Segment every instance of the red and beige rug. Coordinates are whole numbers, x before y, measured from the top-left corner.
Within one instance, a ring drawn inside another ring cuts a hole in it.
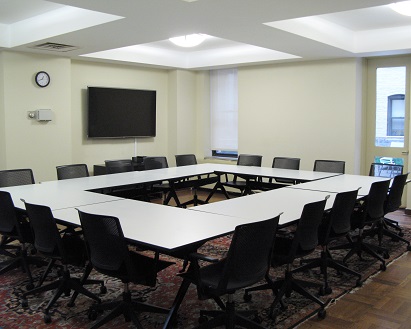
[[[88,317],[88,310],[93,301],[81,295],[77,298],[75,307],[67,307],[70,297],[61,297],[51,310],[52,323],[44,324],[42,310],[46,305],[53,292],[48,292],[34,296],[28,297],[29,307],[24,309],[20,303],[20,298],[25,289],[27,283],[25,274],[19,270],[15,270],[0,276],[0,329],[35,329],[48,328],[77,329],[90,327],[91,323]],[[286,299],[287,309],[280,314],[274,321],[269,318],[268,313],[273,297],[270,291],[253,292],[252,302],[244,302],[242,291],[235,296],[238,309],[257,309],[263,321],[262,325],[267,328],[292,328],[314,314],[318,311],[317,305],[294,293]],[[163,256],[177,263],[158,274],[157,287],[130,286],[133,291],[133,297],[142,298],[150,303],[165,307],[171,306],[182,279],[176,275],[181,268],[181,261],[170,257]],[[198,324],[199,309],[217,309],[217,305],[212,300],[202,301],[198,300],[195,287],[191,286],[179,311],[177,328],[191,328]],[[321,298],[325,301],[333,300],[354,289],[356,278],[346,274],[338,274],[330,269],[330,282],[333,289],[332,294]],[[373,259],[366,257],[362,262],[355,256],[349,260],[349,266],[355,270],[361,272],[364,280],[379,271],[379,263]],[[220,257],[224,256],[230,242],[230,237],[228,236],[206,243],[199,251],[205,254]],[[111,300],[120,296],[122,289],[122,283],[116,280],[92,271],[91,277],[105,280],[108,292],[100,297],[104,300]],[[139,317],[144,328],[150,329],[161,328],[165,319],[165,315],[154,315],[150,313],[142,313]],[[406,251],[406,244],[385,239],[384,244],[390,248],[390,258],[387,263],[397,258]],[[132,328],[132,324],[124,322],[124,317],[118,317],[103,328]],[[300,274],[306,279],[321,282],[321,278],[318,269]],[[271,269],[271,274],[274,279],[281,276],[284,272],[284,268]],[[43,268],[33,268],[33,277],[40,278]],[[81,274],[81,270],[73,268],[71,273],[75,276]],[[98,294],[99,286],[91,286],[91,290]],[[404,230],[406,239],[411,237],[410,230]],[[343,256],[344,252],[335,253],[335,258],[339,259]],[[49,280],[56,279],[55,273]]]

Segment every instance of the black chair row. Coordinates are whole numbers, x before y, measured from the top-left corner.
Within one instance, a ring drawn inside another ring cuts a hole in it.
[[[345,261],[353,255],[365,252],[381,261],[381,269],[385,270],[385,260],[378,252],[388,252],[381,246],[382,238],[380,238],[377,245],[366,244],[363,239],[369,232],[366,228],[379,229],[390,204],[399,204],[393,200],[398,197],[396,181],[401,182],[404,189],[407,173],[403,176],[396,176],[390,190],[388,180],[374,183],[367,197],[354,209],[358,190],[338,194],[331,210],[324,214],[325,200],[309,204],[305,206],[295,231],[291,235],[276,237],[275,249],[267,248],[268,241],[274,239],[275,228],[269,231],[266,225],[276,226],[278,215],[274,220],[237,227],[227,257],[214,264],[200,268],[196,260],[205,258],[197,255],[190,255],[191,264],[188,271],[182,274],[184,281],[175,303],[180,303],[190,283],[198,285],[199,299],[213,298],[223,310],[223,314],[216,320],[204,323],[200,328],[211,328],[237,319],[242,326],[253,328],[262,328],[242,316],[236,314],[232,300],[232,294],[239,289],[246,288],[265,278],[266,284],[261,287],[246,289],[245,299],[250,300],[249,291],[271,288],[276,296],[271,307],[271,315],[275,316],[279,312],[278,307],[285,308],[284,299],[293,290],[314,301],[320,305],[319,317],[324,317],[326,304],[304,288],[313,283],[294,279],[293,274],[309,268],[320,267],[324,276],[324,283],[320,288],[321,295],[332,292],[328,280],[327,268],[331,267],[340,271],[344,271],[358,277],[356,285],[361,285],[361,275],[346,266]],[[90,264],[103,273],[120,278],[124,284],[123,300],[116,310],[92,327],[96,328],[119,314],[123,314],[138,325],[138,320],[132,309],[141,305],[132,303],[127,283],[136,281],[127,275],[129,261],[119,260],[119,255],[128,254],[120,249],[115,249],[114,258],[108,257],[113,251],[113,243],[106,244],[107,236],[119,234],[125,244],[118,219],[107,216],[79,213],[84,233]],[[51,321],[48,312],[60,293],[73,289],[97,300],[98,298],[83,288],[91,267],[86,268],[84,278],[72,280],[66,266],[68,261],[64,256],[64,244],[49,246],[43,243],[37,245],[35,239],[34,243],[37,249],[53,261],[58,259],[63,265],[62,277],[55,283],[28,292],[24,297],[34,293],[60,287],[45,309],[45,322]],[[49,207],[25,204],[33,229],[40,229],[48,226],[44,222],[39,225],[34,224],[38,217],[47,218],[54,226],[45,233],[35,233],[35,238],[40,237],[61,236]],[[155,273],[171,264],[159,261],[157,253],[153,261],[136,255],[130,256],[142,261],[151,271],[140,273],[138,284],[155,284]],[[323,252],[320,259],[311,260],[305,265],[292,269],[293,260],[310,255],[318,245],[322,246]],[[270,279],[268,272],[270,266],[277,266],[286,264],[284,279]],[[338,248],[351,250],[342,261],[333,260],[330,251]],[[328,248],[329,242],[343,236],[347,237],[350,243],[332,248]],[[106,307],[94,306],[89,314],[90,318],[97,316],[98,311]],[[99,248],[110,247],[108,250],[93,253],[92,248],[100,244]],[[261,239],[265,241],[265,249],[250,253],[248,248],[263,248]],[[169,310],[154,307],[147,310],[164,313]],[[220,298],[224,294],[230,295],[225,306]],[[79,242],[78,237],[67,236],[66,241],[72,240]],[[253,232],[249,237],[241,235],[240,231]],[[263,258],[272,253],[267,259],[267,265],[263,265]],[[264,256],[257,262],[255,254]],[[202,312],[202,316],[218,314]],[[147,277],[143,274],[148,272],[154,276]],[[254,230],[258,229],[262,230],[257,236]],[[241,248],[246,248],[247,252],[241,252]],[[76,252],[77,257],[83,252]],[[240,276],[235,270],[240,270]],[[269,239],[267,231],[271,233]]]

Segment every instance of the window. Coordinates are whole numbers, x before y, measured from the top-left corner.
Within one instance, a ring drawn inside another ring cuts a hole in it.
[[[387,123],[387,136],[404,136],[404,128],[405,106],[404,102],[405,96],[404,94],[397,94],[388,96],[388,107],[387,116],[388,114]]]
[[[404,99],[406,83],[406,67],[389,67],[377,68],[376,83],[376,125],[375,146],[380,147],[404,147],[404,129],[405,103]]]
[[[214,70],[210,71],[210,112],[211,116],[210,121],[210,133],[211,139],[210,143],[213,156],[226,157],[237,157],[238,147],[238,94],[237,69],[224,69],[222,70]]]

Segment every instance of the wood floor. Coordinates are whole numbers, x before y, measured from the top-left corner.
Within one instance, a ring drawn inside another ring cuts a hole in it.
[[[344,296],[333,305],[327,308],[327,317],[323,320],[313,317],[298,327],[299,329],[316,328],[320,329],[337,328],[346,329],[350,328],[367,329],[385,328],[390,329],[397,329],[395,328],[407,329],[411,328],[411,253],[408,252],[392,263],[388,265],[387,270],[379,273],[365,282],[363,286],[354,292]],[[411,216],[404,214],[404,211],[400,210],[386,217],[399,221],[402,226],[411,227]]]
[[[379,328],[394,329],[398,328],[405,329],[411,328],[411,253],[407,253],[400,258],[388,265],[387,270],[379,273],[365,282],[363,287],[359,288],[353,293],[347,294],[331,305],[327,309],[327,317],[321,321],[315,316],[297,327],[300,329],[314,328],[322,329],[337,328],[346,329],[350,328],[361,329],[375,329]],[[402,226],[406,226],[411,228],[411,216],[404,214],[404,211],[400,210],[386,217],[399,221]],[[191,197],[190,193],[179,191],[180,201],[184,202]],[[224,200],[225,196],[217,195],[211,199],[212,202]],[[200,191],[198,194],[200,198],[205,198],[206,194]]]

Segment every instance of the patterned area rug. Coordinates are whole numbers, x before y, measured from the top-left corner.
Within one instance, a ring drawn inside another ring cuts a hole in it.
[[[53,292],[28,297],[29,307],[24,309],[20,303],[20,298],[25,289],[27,282],[25,275],[19,269],[0,276],[0,329],[67,328],[88,328],[91,324],[87,314],[93,301],[81,295],[77,298],[75,307],[66,306],[70,297],[62,297],[51,310],[52,324],[44,324],[42,312]],[[292,328],[317,312],[317,305],[294,293],[286,299],[287,309],[279,314],[275,321],[269,318],[268,313],[273,297],[270,291],[253,292],[251,302],[244,302],[242,291],[236,295],[236,302],[238,309],[257,309],[263,321],[262,325],[267,328]],[[176,274],[181,269],[182,261],[164,255],[164,257],[177,263],[158,274],[158,286],[151,288],[130,285],[133,292],[133,297],[141,298],[149,303],[164,307],[170,307],[182,280]],[[195,288],[191,286],[181,307],[176,328],[191,328],[198,324],[199,309],[217,309],[217,305],[212,300],[198,301]],[[356,278],[346,274],[338,274],[333,270],[329,270],[330,284],[333,290],[331,294],[320,298],[325,301],[331,302],[355,288]],[[364,280],[379,271],[379,262],[366,256],[362,262],[354,255],[349,261],[349,267],[361,273]],[[223,257],[230,243],[230,235],[207,243],[200,250],[203,254],[219,257]],[[111,300],[120,296],[123,285],[117,280],[106,277],[93,271],[90,277],[105,280],[108,292],[100,297],[104,300]],[[165,319],[165,315],[155,315],[143,312],[139,317],[144,328],[161,328]],[[406,244],[399,242],[394,242],[389,239],[385,238],[384,245],[390,249],[390,257],[388,263],[402,255],[406,250]],[[125,323],[123,317],[118,317],[103,328],[132,328],[131,323]],[[322,283],[318,269],[300,274],[306,279]],[[283,276],[284,268],[271,269],[270,273],[274,279]],[[33,276],[38,279],[41,275],[43,268],[33,268]],[[336,259],[341,259],[346,252],[332,252]],[[72,268],[72,276],[81,276],[81,270]],[[404,229],[405,237],[409,240],[411,236],[411,230]],[[98,294],[99,286],[91,286],[90,290]],[[49,279],[50,282],[57,277],[54,272]],[[317,288],[312,292],[317,293]]]

